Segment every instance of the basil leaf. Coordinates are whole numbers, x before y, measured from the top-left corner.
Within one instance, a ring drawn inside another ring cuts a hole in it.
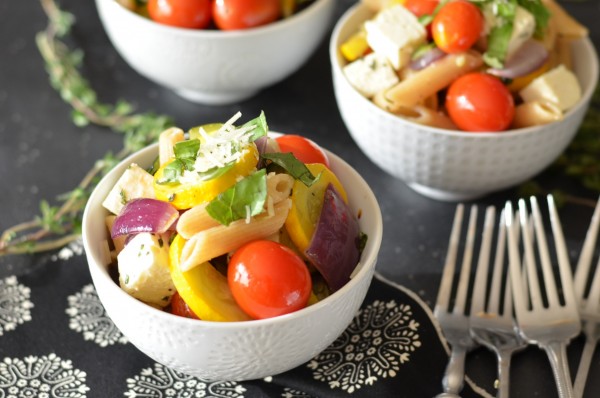
[[[516,0],[507,1],[495,2],[495,15],[508,21],[513,22],[516,14],[517,4]]]
[[[152,164],[147,170],[148,173],[152,175],[154,175],[156,172],[160,167],[160,158],[157,156],[154,160]]]
[[[291,176],[298,180],[299,180],[309,187],[317,181],[318,177],[313,176],[309,169],[291,153],[266,153],[261,155],[262,158],[269,160],[286,170]]]
[[[190,140],[186,140],[179,142],[174,145],[174,153],[176,158],[181,159],[190,159],[195,160],[197,156],[200,146],[200,141],[197,139],[192,139]]]
[[[484,53],[483,58],[486,63],[493,68],[503,68],[504,63],[508,48],[508,45],[512,34],[513,26],[512,22],[503,25],[494,27],[491,31],[488,38],[488,50]]]
[[[183,174],[183,170],[185,166],[182,160],[176,159],[169,163],[163,170],[163,174],[161,179],[157,180],[157,183],[163,185],[165,184],[178,182],[179,177]]]
[[[232,168],[235,163],[236,162],[231,162],[222,167],[214,167],[210,169],[203,172],[198,172],[201,181],[206,181],[214,179],[219,177]]]
[[[261,111],[260,115],[256,118],[249,121],[245,123],[242,127],[254,126],[254,129],[250,138],[250,142],[253,142],[257,139],[263,136],[266,136],[268,131],[268,127],[265,116],[264,111]]]
[[[222,224],[227,226],[234,221],[246,218],[248,213],[253,216],[261,213],[267,196],[266,171],[263,169],[239,181],[232,187],[221,193],[206,206],[206,210],[210,216]]]

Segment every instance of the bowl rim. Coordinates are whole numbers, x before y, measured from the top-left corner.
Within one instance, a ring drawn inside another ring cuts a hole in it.
[[[365,199],[373,210],[375,228],[368,236],[367,245],[350,281],[326,298],[314,304],[294,312],[270,318],[244,321],[221,322],[192,319],[179,316],[160,310],[140,301],[126,293],[111,278],[101,257],[89,242],[87,231],[93,223],[90,215],[92,201],[101,205],[103,198],[99,198],[101,185],[110,179],[116,181],[126,168],[130,164],[140,157],[149,156],[151,152],[158,154],[158,143],[154,143],[130,155],[117,164],[113,169],[102,178],[91,194],[84,210],[82,221],[82,239],[90,272],[94,273],[92,268],[97,268],[98,273],[118,300],[130,300],[133,306],[139,306],[153,315],[170,322],[179,322],[186,326],[206,327],[222,329],[255,328],[275,325],[299,318],[309,317],[311,313],[321,310],[329,305],[332,300],[341,298],[370,273],[376,268],[377,259],[383,236],[383,221],[380,206],[373,191],[364,179],[353,167],[340,157],[323,148],[333,163],[338,163],[349,171],[357,183],[361,184],[366,188],[363,192]],[[270,131],[269,135],[276,135],[281,134]]]
[[[335,86],[336,74],[343,82],[341,83],[350,87],[353,93],[359,97],[358,101],[361,101],[370,112],[375,112],[377,116],[387,119],[391,123],[395,123],[400,122],[401,124],[414,125],[429,132],[450,137],[469,138],[481,137],[481,139],[492,139],[500,137],[507,138],[516,135],[534,134],[539,131],[543,130],[544,125],[533,126],[515,129],[511,129],[498,132],[471,132],[459,130],[450,130],[416,123],[393,114],[382,109],[377,106],[369,99],[360,94],[347,80],[344,75],[340,62],[342,59],[339,49],[338,42],[340,38],[341,31],[355,14],[359,12],[368,12],[368,8],[363,2],[359,2],[347,9],[336,23],[330,36],[329,49],[329,53],[334,83]],[[562,119],[552,123],[559,123],[588,104],[593,94],[598,83],[599,76],[599,64],[597,52],[590,38],[585,36],[579,40],[591,55],[590,64],[592,80],[587,87],[582,87],[582,96],[576,105],[567,111]],[[336,94],[336,102],[339,101]]]
[[[185,36],[203,38],[217,40],[224,40],[228,38],[253,38],[258,35],[274,33],[278,31],[283,30],[292,25],[300,24],[314,15],[319,13],[326,6],[335,2],[335,0],[316,0],[306,8],[295,14],[287,18],[281,19],[265,25],[246,29],[225,31],[217,29],[195,29],[176,27],[158,23],[124,7],[115,0],[95,0],[97,4],[103,2],[115,12],[126,18],[142,24],[150,29],[162,30],[167,33],[175,34]]]

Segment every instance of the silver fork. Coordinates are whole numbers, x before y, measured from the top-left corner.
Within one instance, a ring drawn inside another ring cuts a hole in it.
[[[516,317],[523,338],[529,342],[537,345],[546,351],[553,371],[559,397],[564,398],[573,398],[574,394],[566,354],[566,347],[569,341],[580,333],[581,327],[573,285],[572,275],[563,234],[553,198],[549,194],[548,204],[557,257],[564,304],[560,300],[552,267],[541,214],[537,201],[534,196],[530,200],[535,234],[537,243],[539,260],[542,272],[543,282],[548,304],[544,306],[532,240],[528,230],[529,217],[525,200],[519,200],[519,214],[524,251],[526,272],[526,280],[529,291],[529,298],[524,294],[519,249],[516,237],[516,225],[513,220],[513,210],[510,201],[505,207],[508,238],[510,271]]]
[[[598,341],[600,337],[600,258],[594,273],[590,272],[592,261],[600,224],[600,199],[599,199],[592,217],[579,258],[574,279],[574,285],[577,298],[579,305],[579,311],[582,322],[582,327],[585,338],[585,343],[584,347],[577,371],[574,386],[575,397],[582,397],[584,392],[591,361]],[[588,294],[586,296],[586,287],[590,278],[592,278]]]
[[[505,213],[501,211],[490,290],[487,294],[488,300],[487,306],[484,305],[486,301],[486,288],[488,281],[489,262],[495,217],[495,208],[491,206],[487,208],[480,252],[475,279],[471,305],[470,328],[472,336],[479,343],[496,353],[498,365],[498,388],[496,398],[507,398],[509,394],[510,364],[513,353],[524,348],[528,344],[520,337],[513,314],[512,293],[508,271],[504,291],[504,300],[501,308],[500,304],[502,283],[505,268],[506,230],[504,221]]]
[[[462,266],[455,298],[452,308],[450,299],[456,265],[456,261],[460,237],[460,233],[464,210],[464,206],[460,203],[457,207],[450,237],[449,245],[437,299],[434,309],[434,314],[441,326],[444,335],[451,347],[452,351],[442,382],[443,393],[437,395],[437,398],[459,398],[459,394],[463,387],[465,359],[467,352],[477,345],[469,334],[469,320],[465,312],[475,235],[477,212],[476,206],[472,206],[467,231],[466,244],[463,255]]]

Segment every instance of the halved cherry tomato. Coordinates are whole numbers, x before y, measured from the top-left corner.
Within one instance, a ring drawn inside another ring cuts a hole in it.
[[[328,185],[332,183],[347,204],[347,196],[346,192],[336,176],[324,164],[318,163],[306,165],[314,176],[320,175],[318,181],[309,187],[297,179],[292,187],[292,205],[285,222],[286,229],[292,241],[301,253],[305,252],[309,245],[319,219],[323,205],[325,192]]]
[[[245,29],[267,24],[277,20],[281,14],[281,7],[280,0],[214,0],[212,7],[212,13],[214,21],[218,28],[222,30],[230,30]]]
[[[304,137],[297,135],[282,135],[275,139],[280,148],[281,152],[290,152],[298,159],[304,163],[321,163],[329,167],[329,162],[326,153],[316,144],[312,141]]]
[[[197,315],[192,311],[185,301],[181,297],[177,291],[171,298],[171,313],[175,315],[193,319],[199,319]]]
[[[465,51],[471,47],[479,38],[482,32],[484,25],[484,19],[482,14],[478,7],[466,0],[451,1],[442,6],[434,18],[431,26],[433,39],[437,46],[446,53],[457,53]]]
[[[148,0],[147,5],[148,14],[152,20],[162,24],[184,28],[199,29],[206,28],[211,21],[211,0]]]
[[[312,289],[311,277],[307,267],[303,260],[289,248],[276,242],[265,240],[257,240],[244,245],[235,252],[230,261],[228,271],[228,280],[231,291],[238,304],[247,314],[256,319],[261,319],[273,317],[293,312],[303,308],[307,305]]]
[[[460,128],[467,131],[501,131],[507,129],[511,124],[514,114],[514,100],[508,88],[497,78],[487,74],[478,72],[470,73],[459,78],[450,85],[446,97],[446,108],[453,122]]]
[[[413,13],[415,16],[420,17],[426,15],[432,15],[436,8],[439,4],[439,0],[406,0],[404,3],[404,7]]]

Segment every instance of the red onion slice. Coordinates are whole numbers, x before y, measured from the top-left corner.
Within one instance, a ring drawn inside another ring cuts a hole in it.
[[[157,233],[158,234],[165,233],[178,218],[179,214],[176,208],[167,202],[148,198],[142,198],[129,201],[123,208],[118,216],[116,217],[111,230],[111,237],[114,238],[121,235],[137,234],[143,232]]]
[[[336,291],[349,281],[350,277],[360,258],[359,244],[360,232],[358,221],[331,183],[325,191],[323,206],[315,232],[305,253],[310,262],[318,269],[332,291]]]
[[[437,47],[435,47],[429,50],[419,57],[411,61],[409,65],[410,69],[415,70],[419,70],[423,69],[446,55],[447,54]]]
[[[487,70],[489,73],[498,77],[513,79],[529,74],[542,66],[548,58],[549,54],[543,44],[535,40],[527,40],[505,63],[504,68],[500,69],[492,68]]]

